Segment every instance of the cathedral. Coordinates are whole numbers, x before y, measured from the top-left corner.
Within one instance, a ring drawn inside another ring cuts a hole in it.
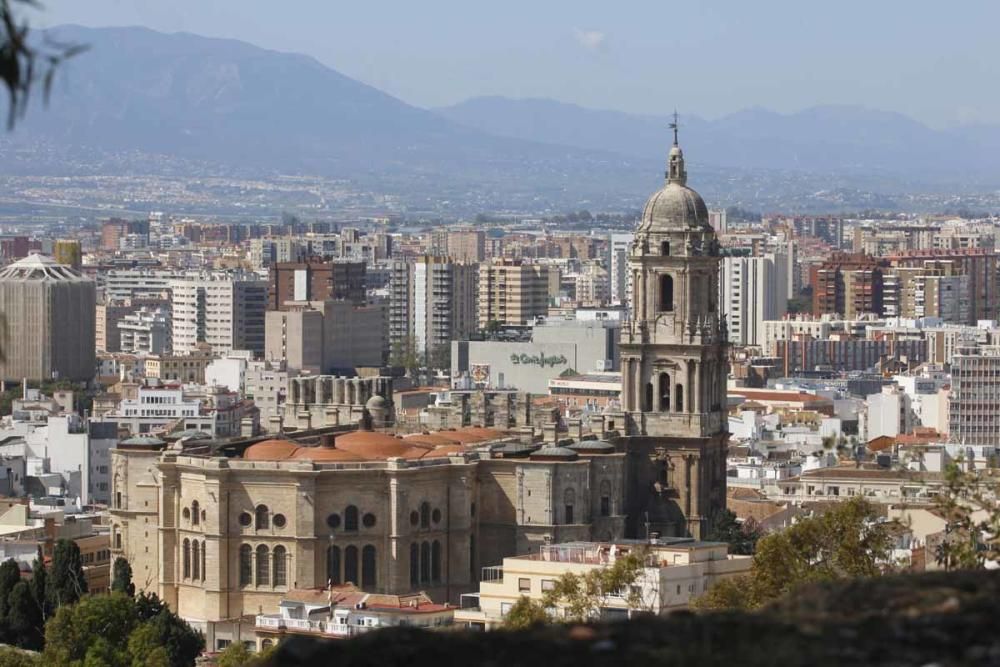
[[[719,244],[709,223],[705,202],[687,183],[683,153],[677,143],[676,125],[663,186],[648,199],[637,228],[627,264],[634,289],[630,321],[621,333],[622,401],[629,475],[626,508],[629,534],[635,537],[688,535],[701,538],[711,517],[725,507],[725,460],[728,435],[726,431],[727,333],[718,302],[720,266]]]

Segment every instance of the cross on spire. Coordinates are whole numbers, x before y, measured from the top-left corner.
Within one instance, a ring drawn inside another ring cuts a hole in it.
[[[673,145],[676,146],[678,145],[678,129],[679,125],[678,120],[678,114],[675,108],[673,115],[673,121],[668,125],[673,132]]]

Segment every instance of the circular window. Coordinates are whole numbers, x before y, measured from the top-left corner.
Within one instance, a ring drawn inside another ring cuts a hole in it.
[[[329,515],[326,520],[326,522],[329,528],[334,529],[338,528],[341,523],[341,519],[339,515],[335,513]]]
[[[286,523],[286,517],[282,514],[275,514],[272,518],[273,525],[277,528],[283,528]]]
[[[185,520],[189,520],[191,516],[191,513],[189,508],[185,507],[182,512],[183,517]]]
[[[411,525],[416,526],[419,522],[419,513],[415,510],[411,512],[410,517],[410,521]]]
[[[376,518],[374,514],[370,513],[367,513],[363,516],[362,521],[364,527],[369,528],[374,527],[376,523]]]
[[[432,513],[432,521],[436,524],[440,523],[442,516],[440,509],[434,509]]]
[[[246,527],[250,526],[252,522],[252,516],[246,512],[242,512],[239,517],[239,522],[241,526]]]

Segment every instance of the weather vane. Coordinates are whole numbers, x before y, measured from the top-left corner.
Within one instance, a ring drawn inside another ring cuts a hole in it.
[[[673,131],[674,139],[673,144],[678,146],[678,127],[679,127],[677,110],[673,111],[673,122],[670,123],[669,126]]]

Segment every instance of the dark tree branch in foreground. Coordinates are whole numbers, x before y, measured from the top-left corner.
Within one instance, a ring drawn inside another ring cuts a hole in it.
[[[40,40],[29,40],[30,29],[26,21],[19,20],[15,8],[19,6],[41,8],[37,0],[0,0],[0,79],[9,93],[8,128],[12,128],[18,119],[22,118],[27,109],[31,91],[38,84],[42,85],[44,101],[48,101],[56,70],[65,60],[85,50],[83,45],[59,43],[47,36]]]

